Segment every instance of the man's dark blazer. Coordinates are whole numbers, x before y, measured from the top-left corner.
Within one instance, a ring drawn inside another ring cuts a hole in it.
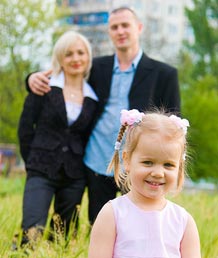
[[[35,171],[35,173],[42,173],[51,178],[55,178],[60,167],[64,166],[67,175],[72,178],[84,177],[83,164],[83,158],[84,150],[87,138],[85,136],[90,130],[90,126],[96,111],[97,102],[88,97],[84,98],[83,106],[80,114],[76,121],[70,126],[68,126],[65,104],[62,89],[53,86],[51,91],[43,96],[38,96],[30,92],[25,101],[19,124],[18,134],[19,138],[21,154],[25,162],[27,171]]]
[[[155,107],[159,108],[163,108],[168,111],[179,114],[180,110],[180,96],[177,72],[175,68],[168,65],[164,63],[154,60],[150,58],[143,53],[141,60],[139,62],[131,87],[129,94],[129,108],[131,109],[135,108],[141,111],[149,110]],[[96,120],[100,116],[104,109],[104,107],[107,102],[109,97],[111,84],[114,61],[114,55],[108,56],[94,58],[89,80],[90,85],[93,87],[99,99],[99,107]]]

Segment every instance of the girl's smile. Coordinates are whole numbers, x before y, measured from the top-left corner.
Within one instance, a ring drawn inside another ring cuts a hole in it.
[[[129,174],[130,179],[131,183],[131,192],[136,196],[143,199],[148,199],[156,201],[158,199],[163,199],[166,193],[172,190],[176,185],[178,176],[180,160],[181,156],[181,148],[179,143],[172,142],[166,139],[164,135],[152,134],[147,134],[141,135],[134,151],[130,156],[124,154],[124,163],[125,169]]]
[[[158,189],[158,187],[164,185],[164,183],[156,182],[145,180],[145,182],[149,185],[151,185],[149,186],[153,189]]]

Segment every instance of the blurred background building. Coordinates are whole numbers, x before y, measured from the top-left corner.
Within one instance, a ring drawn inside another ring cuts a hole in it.
[[[93,55],[95,56],[109,54],[113,52],[113,47],[108,36],[107,31],[108,16],[112,9],[122,6],[129,6],[135,10],[144,25],[144,29],[141,39],[141,45],[144,51],[150,56],[154,58],[172,63],[176,63],[177,57],[180,49],[181,49],[183,40],[193,40],[193,35],[187,23],[184,13],[185,6],[190,5],[192,1],[188,0],[136,0],[78,0],[57,0],[56,2],[58,7],[61,12],[61,17],[58,23],[57,29],[60,33],[70,28],[78,30],[88,37],[92,44],[93,48]]]

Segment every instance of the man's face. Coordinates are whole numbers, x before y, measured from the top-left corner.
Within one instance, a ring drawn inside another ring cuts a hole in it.
[[[133,48],[138,46],[139,42],[139,37],[142,31],[142,25],[136,18],[129,10],[123,10],[116,13],[112,13],[109,19],[109,34],[113,43],[117,50],[125,51],[129,48]]]

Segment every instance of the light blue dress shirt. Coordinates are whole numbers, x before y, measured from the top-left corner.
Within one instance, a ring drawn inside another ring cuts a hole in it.
[[[137,66],[142,55],[142,51],[141,48],[139,52],[133,61],[131,66],[127,70],[123,71],[120,70],[117,56],[115,55],[111,87],[110,95],[102,115],[96,124],[89,139],[86,149],[84,159],[85,165],[95,172],[102,175],[113,176],[113,174],[106,174],[106,170],[109,163],[113,155],[114,151],[114,145],[116,141],[120,127],[120,111],[123,109],[129,109],[129,103],[128,96]]]

